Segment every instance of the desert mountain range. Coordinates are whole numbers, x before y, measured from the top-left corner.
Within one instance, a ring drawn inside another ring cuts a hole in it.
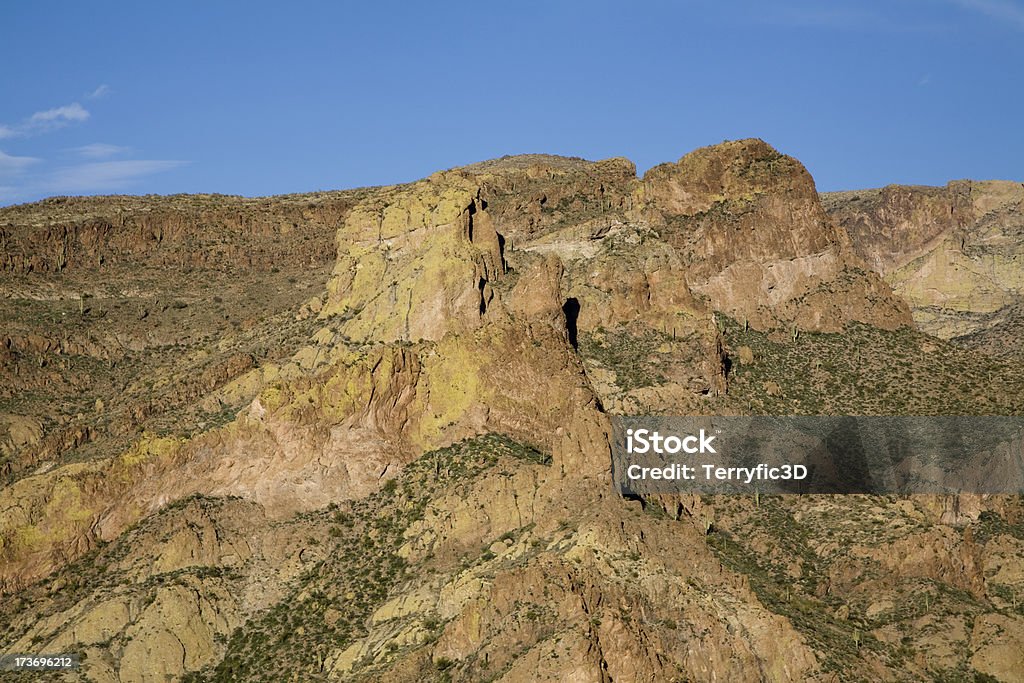
[[[0,211],[0,653],[79,652],[83,668],[54,680],[121,681],[1024,681],[1024,503],[1019,496],[660,496],[628,501],[612,493],[608,418],[628,414],[1020,415],[1024,409],[1024,185],[992,180],[819,194],[805,166],[757,139],[704,147],[638,176],[628,159],[590,161],[542,155],[508,157],[441,172],[406,185],[252,199],[218,195],[59,197]]]

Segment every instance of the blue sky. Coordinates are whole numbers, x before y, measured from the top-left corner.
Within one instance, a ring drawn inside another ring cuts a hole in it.
[[[598,158],[626,155],[642,170],[703,145],[744,137],[760,137],[807,164],[822,190],[873,187],[893,182],[940,184],[957,177],[1024,179],[1024,0],[887,0],[880,2],[829,0],[701,0],[670,2],[189,2],[36,2],[0,4],[0,206],[56,194],[212,192],[261,195],[409,181],[449,167],[507,154],[539,152]]]

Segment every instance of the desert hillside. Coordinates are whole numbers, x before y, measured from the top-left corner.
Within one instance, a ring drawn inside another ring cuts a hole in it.
[[[1024,681],[1024,501],[1016,496],[661,496],[629,501],[614,495],[609,474],[611,415],[1019,415],[1024,413],[1024,188],[1020,183],[956,181],[943,188],[897,187],[820,195],[805,166],[758,139],[701,148],[638,176],[632,162],[526,155],[446,170],[406,185],[252,199],[216,195],[56,198],[0,211],[0,653],[79,653],[83,668],[53,680],[122,681]]]

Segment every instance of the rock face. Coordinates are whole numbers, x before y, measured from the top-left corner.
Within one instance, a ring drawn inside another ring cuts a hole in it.
[[[914,331],[908,307],[885,283],[948,229],[941,204],[911,196],[898,210],[853,225],[836,199],[826,212],[804,166],[755,139],[704,148],[637,178],[632,163],[531,155],[483,162],[402,186],[258,200],[211,197],[62,199],[0,211],[6,301],[0,358],[9,389],[0,388],[0,593],[0,631],[12,634],[3,651],[78,651],[88,680],[763,680],[784,681],[989,676],[1013,680],[1020,633],[1022,508],[1019,499],[705,499],[678,496],[623,501],[609,487],[609,416],[622,413],[905,412],[915,406],[1020,412],[1024,387],[1004,362]],[[897,213],[922,229],[912,238],[891,222]]]
[[[338,225],[353,203],[353,195],[342,193],[273,200],[215,196],[180,196],[149,204],[137,198],[53,198],[25,207],[9,207],[0,223],[0,271],[14,273],[61,273],[69,270],[109,268],[113,266],[150,264],[166,268],[202,267],[225,270],[266,269],[297,260],[309,266],[333,261],[333,254],[318,247],[316,235],[326,225]]]
[[[983,331],[1011,318],[1024,288],[1020,265],[1024,243],[1024,190],[1020,183],[955,181],[943,188],[891,186],[882,189],[829,194],[824,200],[831,216],[848,231],[856,251],[883,276],[912,307],[915,321],[922,329],[945,339]]]
[[[360,340],[395,341],[437,341],[449,332],[474,330],[494,299],[493,284],[505,271],[503,244],[486,209],[478,187],[458,174],[440,175],[410,187],[382,194],[377,200],[356,207],[337,236],[339,252],[326,306],[319,316],[326,319],[334,315],[351,318],[343,328],[347,336]]]
[[[807,330],[834,332],[853,320],[891,329],[910,323],[906,307],[888,291],[888,287],[855,256],[844,233],[833,225],[821,206],[811,176],[797,160],[781,154],[760,140],[744,140],[696,150],[675,164],[664,164],[651,169],[643,178],[642,191],[652,221],[689,266],[691,287],[710,300],[712,307],[761,329],[790,323]]]

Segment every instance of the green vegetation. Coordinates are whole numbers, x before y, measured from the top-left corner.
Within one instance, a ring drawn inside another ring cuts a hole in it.
[[[793,512],[801,509],[797,500],[786,496],[763,496],[756,514],[734,516],[731,529],[714,528],[707,537],[708,543],[725,566],[748,577],[753,591],[765,607],[786,617],[817,651],[825,655],[822,667],[848,681],[860,678],[866,657],[883,661],[887,667],[900,671],[917,653],[910,638],[884,643],[871,633],[889,624],[910,635],[921,628],[914,623],[925,616],[941,621],[958,617],[971,624],[975,617],[991,609],[971,594],[950,584],[910,576],[894,578],[874,561],[860,560],[858,582],[873,583],[888,575],[887,591],[896,599],[891,608],[868,617],[871,595],[852,598],[846,590],[832,590],[836,569],[849,560],[843,552],[822,553],[835,537],[845,543],[883,544],[906,534],[911,528],[908,519],[891,520],[881,527],[874,524],[872,509],[877,505],[870,496],[847,496],[836,503],[835,514],[801,515],[799,521]],[[717,500],[719,506],[742,506],[745,499]]]
[[[624,391],[662,384],[667,380],[662,373],[663,364],[658,361],[657,348],[667,341],[671,341],[671,336],[646,326],[638,326],[637,329],[627,328],[620,328],[608,333],[589,333],[581,334],[579,340],[579,352],[584,359],[594,362],[616,373],[616,384]]]
[[[471,439],[424,455],[370,497],[306,515],[328,531],[318,542],[327,545],[327,557],[313,564],[301,574],[281,601],[255,616],[230,636],[223,661],[207,670],[190,674],[185,681],[321,681],[328,654],[339,651],[367,633],[366,620],[406,577],[407,564],[397,553],[409,525],[423,516],[431,500],[461,482],[468,482],[500,463],[502,458],[513,458],[538,463],[549,462],[547,456],[498,434]],[[434,632],[441,626],[436,617],[428,617],[423,626]],[[441,673],[453,667],[454,661],[435,666]]]
[[[855,323],[842,333],[800,333],[794,340],[792,335],[773,335],[744,328],[740,322],[719,315],[733,363],[730,374],[729,395],[752,414],[951,415],[1012,415],[1024,413],[1024,376],[1011,365],[906,328],[890,331]],[[739,348],[745,346],[753,351],[754,362],[748,365],[737,362]]]
[[[283,522],[270,522],[289,535],[301,534],[307,548],[315,549],[315,557],[287,587],[284,597],[254,616],[227,637],[214,636],[224,650],[224,658],[215,665],[184,677],[189,681],[243,681],[322,680],[325,657],[367,634],[366,620],[406,578],[407,566],[397,552],[410,525],[423,518],[432,500],[496,467],[507,468],[512,460],[547,466],[550,456],[504,436],[491,433],[424,454],[366,499],[338,504]],[[234,497],[222,498],[194,495],[173,502],[123,533],[114,543],[101,545],[51,576],[23,590],[13,599],[0,602],[0,632],[13,641],[22,637],[33,627],[80,603],[98,603],[119,597],[144,606],[152,604],[161,588],[180,584],[195,590],[214,586],[231,593],[242,592],[253,568],[243,565],[229,567],[197,565],[151,574],[149,561],[136,556],[146,549],[159,553],[179,529],[195,526],[191,519],[206,518],[224,533],[226,515],[245,516],[253,504]],[[444,625],[436,615],[427,614],[421,626],[436,635]],[[115,653],[127,642],[127,636],[113,632],[108,648]],[[486,561],[489,552],[485,546],[475,558],[466,558],[470,565]],[[499,540],[513,541],[528,529],[506,532]],[[0,680],[14,680],[14,673],[0,675]],[[54,634],[39,634],[40,644]]]

